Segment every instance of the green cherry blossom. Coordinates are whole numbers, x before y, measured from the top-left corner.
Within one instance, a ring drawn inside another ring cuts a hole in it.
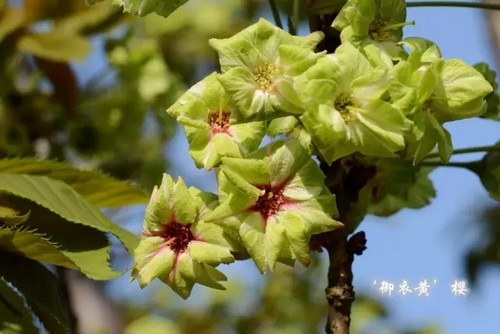
[[[189,144],[189,151],[197,167],[209,170],[218,165],[222,156],[239,157],[257,149],[265,133],[265,122],[260,121],[240,123],[242,116],[234,108],[228,95],[217,79],[218,74],[212,73],[185,93],[167,112],[183,125]]]
[[[451,134],[442,126],[446,122],[453,121],[482,115],[486,110],[485,98],[492,90],[491,86],[480,73],[471,66],[459,59],[443,59],[437,46],[430,41],[420,38],[408,38],[403,42],[411,51],[407,61],[401,61],[393,69],[394,79],[391,83],[389,91],[392,101],[402,109],[408,118],[413,121],[413,130],[409,131],[406,137],[407,146],[405,152],[406,156],[413,159],[414,163],[421,161],[437,144],[440,157],[443,162],[448,161],[452,151]]]
[[[401,41],[403,33],[402,29],[404,25],[414,24],[414,22],[406,23],[406,2],[403,0],[348,0],[343,8],[331,25],[341,32],[341,38],[342,42],[347,41],[351,42],[354,46],[361,48],[367,45],[373,45],[381,50],[391,58],[400,60],[407,58],[404,49],[397,43]]]
[[[222,157],[222,163],[218,174],[220,206],[207,215],[206,219],[221,225],[232,237],[240,240],[262,273],[269,267],[273,270],[277,261],[292,265],[296,259],[307,266],[311,262],[309,242],[311,235],[329,231],[343,225],[332,218],[337,215],[335,196],[330,194],[324,185],[324,176],[319,167],[296,138],[286,142],[282,140],[273,142],[248,155],[246,159]]]
[[[330,163],[339,158],[355,152],[373,156],[386,157],[396,156],[396,152],[404,149],[404,139],[403,135],[409,126],[409,122],[398,108],[385,101],[385,94],[391,79],[387,69],[373,67],[361,52],[349,43],[345,42],[338,48],[334,54],[330,54],[321,59],[297,79],[296,88],[301,93],[301,97],[307,110],[300,118],[306,129],[310,133],[313,142],[326,162]]]
[[[203,219],[209,209],[218,204],[215,194],[202,192],[194,188],[188,188],[180,177],[176,184],[169,175],[164,174],[161,186],[154,189],[146,211],[141,240],[134,253],[135,265],[131,275],[143,287],[150,283],[153,279],[158,278],[167,284],[181,297],[186,298],[190,295],[193,284],[198,283],[216,289],[225,289],[219,282],[226,280],[226,276],[213,267],[223,263],[229,263],[235,261],[231,252],[234,242],[219,226],[204,222]]]
[[[259,22],[231,37],[226,39],[212,39],[208,42],[218,53],[223,74],[219,77],[219,81],[229,94],[238,111],[246,118],[261,119],[267,119],[294,114],[302,113],[301,101],[293,87],[294,78],[305,70],[324,54],[312,51],[323,37],[322,33],[316,32],[304,37],[300,36],[294,36],[261,18]]]

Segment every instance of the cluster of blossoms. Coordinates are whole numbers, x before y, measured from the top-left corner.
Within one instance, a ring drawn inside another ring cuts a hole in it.
[[[210,45],[218,52],[222,73],[213,73],[187,91],[167,112],[183,125],[189,144],[189,151],[198,168],[216,169],[219,196],[186,187],[181,178],[176,183],[166,174],[160,187],[154,191],[147,209],[141,241],[135,253],[134,276],[142,287],[157,277],[184,298],[188,297],[195,282],[214,288],[224,288],[219,282],[226,277],[214,267],[248,254],[262,273],[279,262],[291,265],[297,260],[307,266],[310,262],[310,239],[312,235],[329,231],[342,226],[337,220],[336,198],[325,186],[325,177],[312,155],[329,164],[354,153],[375,159],[397,158],[405,164],[417,164],[437,146],[442,162],[448,161],[452,150],[451,137],[442,123],[480,115],[486,111],[485,97],[493,88],[477,70],[457,59],[444,60],[436,44],[421,38],[401,38],[407,9],[403,0],[348,0],[332,26],[341,31],[342,45],[332,54],[314,51],[324,34],[316,32],[304,37],[291,35],[263,19],[230,38],[210,40]],[[259,148],[265,134],[283,137]]]

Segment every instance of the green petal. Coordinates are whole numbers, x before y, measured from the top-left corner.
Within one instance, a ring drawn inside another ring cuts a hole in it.
[[[284,222],[290,221],[292,223],[298,220],[302,221],[304,225],[304,234],[309,236],[315,234],[327,232],[344,226],[320,209],[322,207],[316,207],[314,203],[305,203],[300,203],[295,207],[283,212],[280,216]],[[335,202],[329,204],[333,207],[335,207]],[[331,195],[329,199],[331,200]]]
[[[236,66],[252,67],[258,65],[258,62],[264,60],[268,61],[277,59],[278,53],[278,47],[281,45],[292,45],[310,49],[314,49],[324,36],[322,32],[316,32],[306,36],[294,36],[261,18],[257,23],[243,30],[230,38],[224,39],[211,39],[208,43],[218,52],[220,59],[221,67],[224,72]]]
[[[264,220],[260,213],[254,212],[248,215],[241,225],[239,233],[243,244],[254,261],[257,267],[261,273],[265,273],[267,268],[266,241],[265,230],[266,228]]]
[[[285,239],[284,234],[284,227],[281,221],[273,217],[269,217],[266,223],[265,228],[265,246],[267,262],[268,266],[273,270],[281,252],[281,250],[284,246]]]
[[[167,246],[165,246],[165,240],[160,237],[148,237],[142,239],[134,252],[135,265],[132,273],[133,277],[137,279],[141,287],[148,285],[153,279],[167,276],[174,264],[174,252]]]
[[[298,217],[291,215],[287,215],[285,220],[284,216],[277,219],[283,219],[283,223],[285,227],[285,234],[292,251],[294,255],[303,265],[307,266],[311,263],[309,240],[310,238],[306,231],[306,227],[304,221]]]
[[[154,189],[147,207],[144,222],[144,226],[147,230],[154,231],[162,230],[163,224],[169,222],[171,217],[172,211],[171,203],[175,197],[173,191],[174,185],[173,180],[170,175],[164,174],[160,187]]]
[[[232,125],[229,130],[233,137],[235,142],[239,144],[241,152],[244,154],[248,154],[258,148],[266,132],[266,126],[265,122],[258,121],[256,122],[250,122]]]
[[[286,117],[276,118],[271,121],[267,129],[267,134],[274,137],[275,136],[282,133],[287,133],[293,130],[299,123],[298,119],[294,116],[288,116]]]
[[[196,202],[192,197],[183,179],[179,177],[177,182],[174,187],[175,198],[173,203],[174,209],[174,216],[176,221],[182,224],[189,224],[194,222],[198,214],[199,208]]]
[[[459,59],[445,60],[440,74],[442,81],[442,86],[438,86],[435,92],[437,98],[446,98],[446,108],[442,103],[438,103],[436,108],[432,109],[439,117],[451,120],[455,120],[478,116],[482,114],[485,110],[482,106],[482,99],[493,90],[491,86],[477,70]],[[459,107],[472,103],[476,107],[472,109],[470,105],[463,109]]]
[[[200,241],[192,241],[189,245],[189,252],[193,259],[198,262],[207,264],[215,266],[221,263],[230,263],[234,261],[234,258],[228,248],[223,247]]]
[[[188,252],[184,252],[178,256],[177,261],[177,269],[182,277],[186,280],[201,284],[215,289],[225,290],[224,286],[219,283],[215,278],[211,276],[209,271],[207,271],[205,265],[199,263],[193,260]]]
[[[214,245],[223,246],[227,248],[232,248],[234,245],[234,240],[231,239],[218,224],[213,223],[209,223],[202,221],[198,221],[191,227],[191,231],[197,240],[201,240]]]
[[[194,85],[179,98],[175,103],[175,104],[168,108],[167,112],[171,117],[176,118],[182,114],[184,108],[187,103],[194,100],[199,99],[202,93],[206,88],[207,86],[205,81],[200,81]]]
[[[279,186],[290,180],[310,159],[308,152],[303,148],[297,139],[292,139],[284,144],[284,145],[275,151],[270,160],[269,167],[271,178],[271,186]]]
[[[270,169],[268,164],[262,160],[252,159],[223,158],[223,169],[226,170],[228,169],[241,176],[249,183],[255,185],[268,185],[271,181]]]
[[[313,160],[309,160],[294,176],[287,184],[282,195],[290,199],[300,201],[307,200],[318,195],[322,192],[324,185],[323,181],[325,177],[323,173],[317,164]]]
[[[178,271],[176,267],[169,276],[162,279],[165,283],[169,285],[172,289],[175,292],[184,299],[187,299],[190,295],[193,287],[195,283],[193,281],[185,279],[181,274],[179,270]]]

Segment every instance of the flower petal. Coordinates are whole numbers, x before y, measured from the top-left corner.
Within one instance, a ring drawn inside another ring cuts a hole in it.
[[[234,262],[234,258],[229,249],[228,248],[200,241],[192,241],[189,245],[188,249],[190,254],[195,261],[206,264],[215,266],[221,263],[229,263]]]

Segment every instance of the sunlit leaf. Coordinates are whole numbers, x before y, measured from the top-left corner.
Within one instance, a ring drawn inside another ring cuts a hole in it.
[[[22,174],[12,174],[2,173],[0,176],[0,191],[6,192],[16,196],[30,200],[55,213],[61,217],[71,222],[91,227],[103,232],[108,232],[112,233],[121,240],[127,249],[132,252],[138,242],[138,238],[132,233],[111,222],[107,217],[94,206],[83,198],[69,186],[60,181],[51,179],[44,176],[37,176]]]
[[[93,204],[100,207],[115,207],[133,204],[147,203],[149,199],[148,195],[140,189],[126,182],[117,180],[96,171],[82,170],[76,168],[68,164],[54,161],[44,160],[39,160],[28,158],[21,158],[17,159],[0,159],[0,173],[43,175],[58,180],[62,181],[69,185],[87,200]]]
[[[179,7],[188,2],[188,0],[113,0],[113,4],[118,5],[123,7],[124,12],[128,12],[132,14],[137,15],[144,16],[153,12],[162,16],[167,17]],[[86,0],[88,4],[93,4],[103,0]]]

